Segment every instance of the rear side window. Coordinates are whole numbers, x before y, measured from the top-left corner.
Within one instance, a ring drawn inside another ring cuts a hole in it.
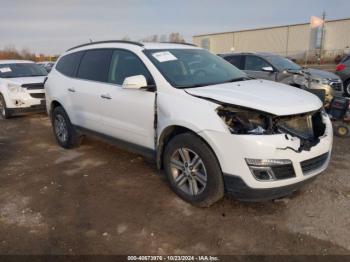
[[[151,75],[146,67],[140,59],[140,58],[131,52],[122,50],[115,50],[113,53],[113,57],[111,63],[109,75],[108,82],[120,85],[122,85],[125,79],[126,78],[131,76],[142,75],[146,78],[148,85],[154,85],[154,81]]]
[[[65,75],[71,77],[75,77],[80,61],[81,58],[83,54],[83,52],[77,52],[75,53],[69,54],[62,57],[58,62],[56,66],[56,70]]]
[[[262,68],[265,67],[270,67],[271,65],[263,59],[259,57],[255,56],[254,56],[248,55],[250,56],[246,56],[245,63],[245,70],[258,71],[262,71]]]
[[[224,57],[224,59],[231,63],[233,65],[240,69],[243,69],[242,60],[242,56],[238,55],[236,56],[232,56]]]
[[[79,68],[77,77],[81,79],[85,79],[90,80],[102,82],[107,82],[108,78],[109,67],[113,51],[109,49],[100,49],[98,50],[90,50],[86,52],[81,61]]]

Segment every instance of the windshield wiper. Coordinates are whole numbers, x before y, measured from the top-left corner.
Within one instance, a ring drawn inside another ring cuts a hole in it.
[[[246,76],[244,77],[240,77],[231,79],[224,82],[221,83],[224,83],[238,82],[240,81],[251,80],[255,78],[248,77]]]
[[[191,88],[202,87],[211,85],[215,85],[217,83],[206,83],[204,84],[198,84],[190,85],[176,86],[176,88],[184,89]]]

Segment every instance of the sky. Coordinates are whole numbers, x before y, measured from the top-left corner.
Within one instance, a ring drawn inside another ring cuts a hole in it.
[[[118,39],[127,37],[135,41],[156,34],[168,34],[172,32],[179,32],[187,42],[192,42],[193,35],[283,25],[309,22],[311,16],[320,16],[325,10],[327,19],[350,18],[350,0],[123,0],[4,0],[0,0],[0,49],[9,46],[14,46],[18,49],[27,48],[34,52],[50,55],[59,54],[73,46],[91,41]]]

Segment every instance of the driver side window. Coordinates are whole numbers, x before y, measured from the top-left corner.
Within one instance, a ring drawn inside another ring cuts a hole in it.
[[[259,57],[255,56],[246,56],[245,63],[245,70],[256,71],[262,71],[262,68],[265,67],[270,67],[272,66],[263,59]]]
[[[146,78],[148,85],[155,85],[153,78],[141,60],[136,55],[131,52],[123,50],[114,50],[112,57],[109,71],[108,82],[120,85],[122,85],[125,79],[126,78],[131,76],[142,75]]]

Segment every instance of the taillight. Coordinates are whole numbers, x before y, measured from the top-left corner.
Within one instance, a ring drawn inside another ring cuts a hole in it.
[[[346,66],[344,65],[346,64],[340,64],[336,66],[336,71],[340,71],[344,70]]]

